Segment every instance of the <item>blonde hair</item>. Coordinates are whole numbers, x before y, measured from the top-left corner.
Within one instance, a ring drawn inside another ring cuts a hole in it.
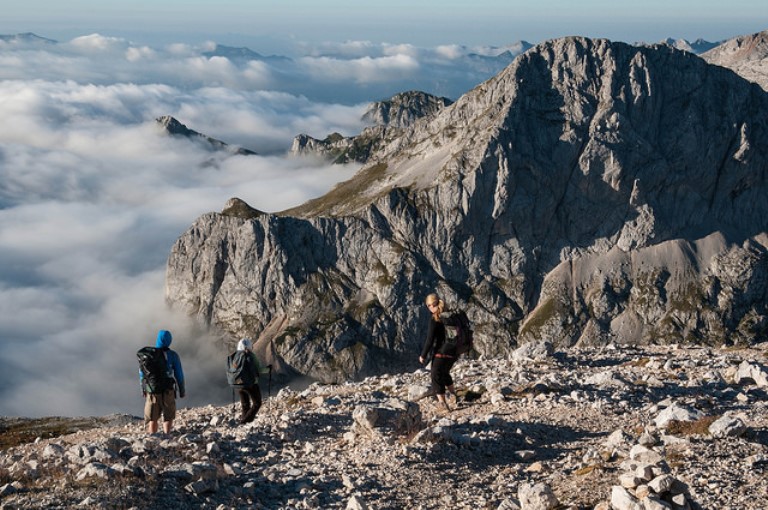
[[[432,305],[437,304],[437,308],[432,315],[433,319],[438,322],[440,321],[440,314],[444,311],[445,305],[443,301],[439,298],[437,294],[433,293],[426,296],[425,303],[428,305]]]

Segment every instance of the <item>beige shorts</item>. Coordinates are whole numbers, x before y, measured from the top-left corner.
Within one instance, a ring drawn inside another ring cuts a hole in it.
[[[144,418],[145,424],[151,421],[157,421],[162,414],[164,422],[175,420],[176,411],[175,396],[175,390],[171,389],[159,394],[148,394],[146,398],[144,410]]]

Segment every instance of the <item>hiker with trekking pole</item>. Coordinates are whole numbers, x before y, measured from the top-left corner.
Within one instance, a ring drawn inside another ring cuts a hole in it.
[[[261,368],[253,349],[253,342],[247,338],[243,338],[238,342],[236,351],[227,357],[227,382],[233,389],[233,411],[235,407],[234,392],[237,388],[241,404],[241,415],[239,419],[240,425],[253,421],[262,404],[262,396],[259,384],[259,375],[264,374],[269,374],[269,383],[268,390],[271,394],[271,377],[272,365],[270,364],[265,367]]]

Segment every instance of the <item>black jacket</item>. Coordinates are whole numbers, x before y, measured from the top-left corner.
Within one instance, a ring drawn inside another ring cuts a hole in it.
[[[433,355],[436,353],[440,353],[446,339],[446,326],[454,327],[458,325],[458,319],[449,314],[442,314],[440,322],[435,321],[433,317],[430,317],[430,320],[427,335],[420,355],[425,359],[430,359],[430,351]]]

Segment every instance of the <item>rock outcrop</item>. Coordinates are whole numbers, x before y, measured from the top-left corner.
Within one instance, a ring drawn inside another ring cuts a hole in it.
[[[332,133],[321,141],[306,134],[297,135],[294,139],[290,152],[295,155],[317,155],[339,164],[353,162],[366,163],[369,159],[387,140],[399,135],[402,130],[411,125],[418,119],[433,115],[453,103],[449,98],[435,96],[418,91],[411,91],[398,94],[388,100],[372,103],[363,115],[361,119],[369,124],[360,135],[345,137],[338,133]]]
[[[369,164],[324,196],[287,211],[247,219],[214,213],[202,215],[172,248],[167,267],[167,297],[172,303],[231,335],[258,338],[260,353],[284,369],[331,382],[413,367],[428,316],[422,304],[427,293],[437,291],[451,307],[464,307],[475,326],[476,350],[483,356],[506,356],[520,343],[548,340],[556,347],[603,345],[611,341],[634,343],[749,343],[765,334],[767,329],[768,233],[768,93],[729,70],[664,45],[645,47],[574,37],[545,42],[518,57],[512,65],[435,115],[419,119],[372,154]]]
[[[768,30],[754,34],[733,38],[701,54],[702,58],[713,64],[729,68],[748,80],[758,83],[764,90],[768,91]]]
[[[419,91],[411,91],[398,94],[387,100],[372,103],[363,115],[363,120],[373,125],[390,127],[402,129],[409,127],[418,119],[435,115],[454,102],[445,97],[439,97]]]

